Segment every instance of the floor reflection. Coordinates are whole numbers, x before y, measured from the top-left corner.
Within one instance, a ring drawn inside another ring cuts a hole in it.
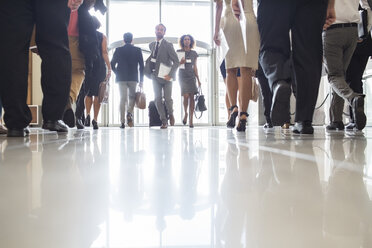
[[[314,137],[293,136],[278,129],[265,132],[260,129],[250,129],[245,135],[223,128],[172,128],[165,130],[143,128],[123,130],[112,128],[102,128],[98,131],[73,131],[65,136],[32,128],[31,137],[23,139],[8,139],[0,135],[0,247],[54,247],[108,247],[211,247],[226,248],[251,247],[255,248],[342,247],[372,248],[372,172],[370,168],[372,147],[372,129],[366,129],[365,133],[352,134],[343,132],[327,133],[317,131]]]

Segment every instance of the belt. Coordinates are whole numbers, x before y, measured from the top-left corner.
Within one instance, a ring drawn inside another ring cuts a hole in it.
[[[339,24],[334,24],[329,27],[328,28],[327,30],[338,28],[354,27],[356,27],[359,25],[356,23],[337,23]]]

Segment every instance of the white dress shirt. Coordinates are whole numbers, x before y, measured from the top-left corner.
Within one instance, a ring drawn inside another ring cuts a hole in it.
[[[367,0],[335,0],[335,4],[336,20],[334,24],[341,23],[358,23],[360,22],[360,18],[358,8],[359,4],[359,2],[362,7],[362,8],[367,9],[369,13],[370,12],[370,8],[368,3]]]

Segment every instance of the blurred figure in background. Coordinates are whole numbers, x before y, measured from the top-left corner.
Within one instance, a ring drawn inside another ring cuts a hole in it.
[[[133,34],[128,32],[123,35],[125,45],[116,49],[114,53],[113,57],[111,61],[111,66],[116,76],[116,82],[118,83],[120,92],[120,116],[121,124],[120,128],[125,128],[125,118],[127,119],[127,123],[130,128],[134,126],[133,116],[133,112],[135,103],[135,99],[136,87],[138,82],[141,89],[143,87],[144,69],[144,63],[141,49],[132,45],[133,38]],[[127,115],[126,112],[126,107],[127,109]]]
[[[93,62],[92,76],[85,79],[85,86],[86,94],[85,101],[86,113],[85,126],[90,126],[90,111],[93,104],[94,116],[92,122],[93,129],[98,129],[98,125],[97,120],[101,104],[98,100],[99,88],[100,84],[104,81],[108,81],[111,76],[111,65],[108,56],[107,43],[107,39],[105,35],[98,31],[96,31],[96,34],[99,46],[99,52],[97,59]],[[96,17],[92,17],[94,22],[96,30],[98,30],[101,25],[99,21]]]

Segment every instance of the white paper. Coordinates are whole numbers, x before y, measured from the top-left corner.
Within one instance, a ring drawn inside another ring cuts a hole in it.
[[[179,61],[180,62],[182,58],[185,58],[185,52],[182,52],[181,51],[177,52],[177,53]],[[180,64],[179,69],[185,69],[185,64]]]
[[[220,45],[218,47],[217,45],[216,51],[217,63],[217,65],[218,70],[220,66],[225,58],[227,53],[229,49],[229,47],[226,40],[224,33],[222,29],[220,29],[219,34]]]
[[[158,75],[159,78],[165,78],[166,75],[170,75],[169,74],[171,70],[171,67],[164,65],[166,64],[160,63]]]
[[[239,21],[242,33],[242,36],[244,45],[245,53],[247,53],[247,47],[246,30],[246,20],[244,12],[244,7],[243,9],[242,1],[240,0],[238,0],[239,8],[240,8],[240,12]]]

